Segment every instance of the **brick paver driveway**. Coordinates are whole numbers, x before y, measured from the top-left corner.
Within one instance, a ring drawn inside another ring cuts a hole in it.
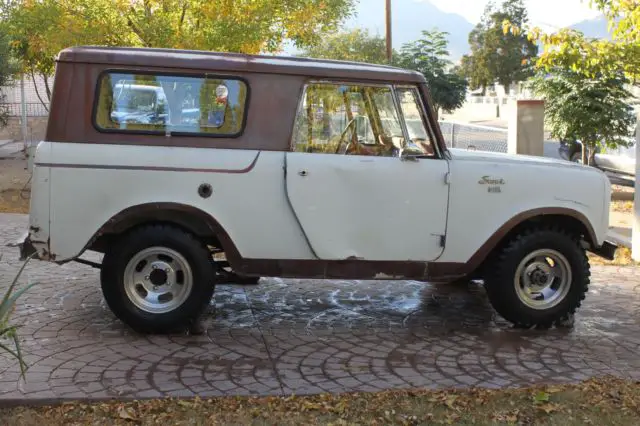
[[[372,282],[263,279],[257,287],[219,286],[207,322],[205,335],[139,336],[128,330],[108,311],[100,295],[97,270],[79,264],[57,266],[33,261],[24,277],[42,283],[22,298],[15,319],[25,324],[21,332],[30,369],[25,383],[17,384],[17,365],[0,356],[0,404],[19,399],[132,397],[310,393],[314,392],[371,391],[395,387],[514,386],[539,382],[577,381],[594,375],[609,374],[640,378],[640,298],[634,286],[640,283],[639,269],[594,268],[594,283],[574,327],[545,331],[515,330],[494,314],[481,287],[476,285],[441,287],[415,282]],[[26,225],[25,216],[0,214],[0,244],[17,239]],[[14,249],[2,248],[6,255],[0,265],[1,286],[5,287],[19,265]]]

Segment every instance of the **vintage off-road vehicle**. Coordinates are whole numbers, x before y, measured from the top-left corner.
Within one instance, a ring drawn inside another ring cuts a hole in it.
[[[447,149],[433,112],[423,75],[394,67],[311,59],[155,49],[75,47],[59,53],[46,137],[35,154],[29,230],[19,245],[23,259],[30,256],[57,263],[81,261],[84,251],[102,252],[101,287],[108,305],[122,321],[143,332],[157,332],[184,325],[198,316],[211,299],[220,268],[244,277],[301,277],[313,279],[409,279],[446,283],[462,278],[482,280],[493,306],[505,319],[522,326],[551,325],[574,313],[586,295],[590,272],[586,250],[611,259],[616,247],[606,240],[611,186],[603,172],[577,164],[530,157]]]

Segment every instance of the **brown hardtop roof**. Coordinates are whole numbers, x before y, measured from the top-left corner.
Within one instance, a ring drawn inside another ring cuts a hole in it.
[[[300,75],[318,78],[329,78],[360,79],[417,83],[425,82],[424,76],[417,72],[390,66],[355,62],[332,60],[282,56],[256,55],[202,51],[154,48],[77,46],[64,49],[58,54],[57,62],[63,62],[110,65],[114,67],[123,66],[219,71]]]

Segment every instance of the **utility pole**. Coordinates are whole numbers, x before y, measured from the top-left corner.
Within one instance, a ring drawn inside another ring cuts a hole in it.
[[[392,61],[392,17],[391,4],[391,0],[386,0],[386,43],[387,59],[390,65]]]

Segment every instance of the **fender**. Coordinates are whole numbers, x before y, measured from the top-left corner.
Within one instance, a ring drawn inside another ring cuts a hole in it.
[[[485,262],[498,247],[507,240],[509,236],[522,227],[537,221],[551,223],[558,221],[570,221],[569,226],[573,225],[579,232],[583,233],[586,241],[591,247],[591,251],[598,252],[596,233],[592,225],[584,214],[572,209],[557,207],[548,207],[529,210],[518,214],[507,221],[485,241],[483,245],[475,252],[467,262],[461,263],[436,262],[429,265],[429,279],[443,279],[458,278],[472,274],[482,267]]]
[[[100,249],[100,242],[106,237],[124,232],[144,223],[162,222],[175,224],[198,236],[212,240],[219,243],[232,267],[241,263],[242,258],[234,243],[225,229],[218,221],[209,214],[198,208],[186,204],[164,202],[142,204],[130,207],[118,213],[101,226],[82,251],[94,248]]]

